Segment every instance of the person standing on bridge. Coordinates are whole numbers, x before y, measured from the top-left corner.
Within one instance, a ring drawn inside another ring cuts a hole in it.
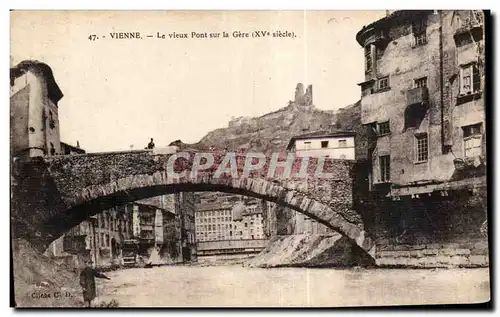
[[[149,149],[153,149],[155,146],[154,141],[153,143],[153,138],[151,138],[151,140],[148,144],[147,148]]]
[[[91,303],[94,298],[95,300],[96,294],[96,290],[95,277],[100,278],[104,278],[110,280],[110,278],[105,275],[101,272],[98,271],[91,267],[93,261],[87,261],[85,267],[80,274],[80,284],[83,290],[83,297],[86,307],[91,307]]]

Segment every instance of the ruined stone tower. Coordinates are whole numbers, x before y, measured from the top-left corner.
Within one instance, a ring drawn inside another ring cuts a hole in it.
[[[312,85],[308,86],[305,93],[304,92],[304,87],[302,83],[298,83],[296,87],[295,94],[295,104],[299,105],[300,106],[311,106],[313,102],[312,95]]]

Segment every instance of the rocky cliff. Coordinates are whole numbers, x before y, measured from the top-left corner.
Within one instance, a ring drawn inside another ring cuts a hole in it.
[[[277,267],[337,267],[360,266],[369,266],[374,265],[374,261],[365,253],[350,242],[344,237],[337,233],[317,235],[306,234],[283,236],[277,236],[272,239],[267,247],[253,259],[250,260],[245,264],[251,267],[262,267],[266,268]]]

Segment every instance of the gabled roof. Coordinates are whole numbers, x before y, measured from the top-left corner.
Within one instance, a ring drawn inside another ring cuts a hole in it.
[[[51,68],[47,64],[37,61],[25,60],[10,69],[10,79],[11,83],[17,78],[21,76],[28,71],[31,71],[35,73],[40,73],[44,78],[46,82],[47,86],[48,94],[48,98],[56,105],[61,98],[62,100],[63,94],[56,82]]]
[[[288,147],[287,145],[287,150],[290,150],[293,146],[296,140],[313,139],[332,137],[351,137],[356,136],[356,132],[348,131],[337,131],[333,132],[327,131],[315,131],[317,132],[312,132],[292,137],[289,142]]]

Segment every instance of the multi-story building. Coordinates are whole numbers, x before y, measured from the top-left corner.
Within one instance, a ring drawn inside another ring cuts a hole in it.
[[[219,199],[214,200],[204,196],[204,203],[199,202],[196,212],[196,238],[198,242],[211,241],[244,240],[261,239],[265,239],[263,228],[262,205],[258,199],[250,198],[234,195],[218,193],[213,197],[219,197]]]
[[[233,228],[232,210],[233,204],[225,202],[227,203],[200,203],[197,208],[195,220],[196,228],[196,241],[210,241],[229,240],[234,239],[235,232]]]
[[[87,260],[92,260],[94,266],[102,266],[119,265],[121,262],[121,245],[123,241],[131,238],[132,234],[132,229],[131,214],[127,212],[126,208],[122,206],[106,210],[82,222],[69,230],[62,236],[51,243],[45,252],[46,256],[60,259],[71,265],[76,267],[83,264]]]
[[[68,232],[65,236],[81,235],[85,233],[87,249],[94,252],[94,263],[98,266],[120,265],[121,261],[121,245],[123,241],[129,239],[133,233],[131,229],[131,215],[124,206],[119,206],[102,212],[92,217],[88,220],[83,222]]]
[[[146,237],[151,237],[150,240],[143,240],[152,246],[155,245],[160,248],[160,256],[164,262],[175,263],[179,262],[196,261],[195,197],[194,193],[188,193],[181,192],[173,194],[157,196],[142,200],[130,205],[137,210],[135,218],[143,220],[137,220],[136,230],[141,230],[142,240]]]
[[[435,11],[397,11],[362,28],[355,37],[364,50],[365,62],[365,81],[359,84],[361,88],[361,123],[376,132],[375,146],[370,149],[372,192],[402,202],[398,212],[392,206],[387,221],[400,224],[399,234],[406,234],[413,224],[420,231],[430,231],[448,232],[446,228],[462,229],[486,218],[484,203],[478,205],[483,215],[463,220],[464,215],[471,212],[470,208],[460,215],[444,211],[459,208],[460,204],[452,208],[452,201],[457,202],[476,194],[486,185],[485,173],[486,161],[485,88],[484,13],[480,11],[463,10]],[[415,220],[429,218],[424,224]],[[447,196],[454,196],[446,203]]]
[[[352,131],[318,131],[292,137],[287,147],[287,151],[295,152],[298,157],[327,157],[333,159],[356,160],[358,151],[356,145],[357,133]],[[303,214],[287,208],[270,203],[266,203],[267,213],[266,222],[273,221],[272,219],[276,217],[276,222],[267,234],[270,235],[278,234],[282,235],[301,234],[326,234],[334,232],[324,225]]]
[[[58,103],[63,96],[61,91],[54,78],[52,70],[47,64],[36,61],[23,61],[16,66],[10,69],[10,120],[11,154],[13,157],[28,156],[49,156],[61,153],[61,147],[58,114]]]
[[[327,131],[319,131],[292,137],[287,147],[287,151],[295,152],[297,156],[302,157],[328,157],[332,159],[338,159],[355,160],[355,139],[356,133],[348,131],[331,132]]]
[[[424,188],[408,190],[410,185],[417,182],[429,184],[451,180],[457,159],[464,161],[485,157],[484,64],[483,13],[474,11],[397,11],[392,14],[365,27],[357,34],[356,38],[365,51],[365,82],[360,84],[362,91],[362,123],[371,126],[378,134],[376,149],[373,154],[373,184],[390,184],[398,186],[390,191],[390,195],[399,196],[404,193],[419,194]]]
[[[266,239],[264,233],[263,214],[262,205],[257,199],[247,199],[245,203],[238,204],[234,206],[232,211],[233,217],[233,227],[236,239],[247,240],[255,240]]]
[[[194,192],[182,192],[174,194],[175,200],[175,207],[176,213],[180,215],[181,225],[182,256],[184,261],[196,261],[197,257],[196,234],[195,217],[196,205],[196,200]]]

